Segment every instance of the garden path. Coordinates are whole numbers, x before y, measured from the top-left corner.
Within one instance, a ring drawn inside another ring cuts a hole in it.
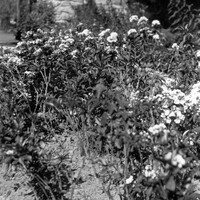
[[[12,35],[12,33],[1,30],[0,31],[0,46],[15,46],[17,42],[17,39],[16,41],[13,33]]]

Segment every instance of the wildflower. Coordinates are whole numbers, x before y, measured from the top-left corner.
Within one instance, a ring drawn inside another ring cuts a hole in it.
[[[200,58],[200,50],[197,50],[196,55],[197,58]]]
[[[172,164],[179,167],[179,168],[183,168],[181,167],[186,164],[186,162],[184,158],[183,159],[182,155],[179,154],[175,155],[172,159]]]
[[[94,38],[95,37],[88,36],[85,40],[85,42],[89,40],[93,40]]]
[[[30,71],[25,71],[24,74],[31,77],[32,76],[35,74],[34,72]]]
[[[160,37],[157,33],[153,35],[153,39],[155,40],[159,40],[160,38]]]
[[[37,32],[41,34],[45,33],[43,31],[42,29],[41,31],[40,27],[38,30],[37,28]]]
[[[73,50],[70,54],[74,57],[76,57],[76,55],[78,52],[78,50]]]
[[[127,32],[128,36],[132,34],[133,33],[137,33],[136,29],[131,29]]]
[[[112,32],[108,38],[107,36],[107,41],[110,43],[114,42],[118,42],[117,41],[118,34],[116,32]]]
[[[173,154],[172,152],[168,152],[164,157],[165,160],[171,160],[172,165],[177,166],[179,167],[177,168],[182,168],[186,163],[185,159],[181,156],[183,155],[178,154],[174,155]]]
[[[165,160],[171,160],[172,156],[172,152],[168,152],[164,157]]]
[[[27,31],[26,36],[27,37],[31,37],[29,36],[33,35],[33,31]]]
[[[160,26],[161,25],[159,20],[153,20],[151,26],[152,24],[152,27]]]
[[[36,39],[35,42],[35,44],[39,44],[43,42],[42,41],[41,39]]]
[[[173,49],[179,50],[179,45],[177,43],[173,43],[172,48]]]
[[[159,124],[157,124],[153,126],[148,129],[149,131],[150,132],[154,135],[159,133],[165,130],[166,128],[165,124],[161,123]]]
[[[138,19],[139,19],[137,15],[132,15],[129,20],[131,24],[133,21],[138,21]]]
[[[146,24],[148,20],[145,16],[141,16],[143,17],[139,17],[141,18],[139,19],[137,24],[138,26],[141,25]]]
[[[133,176],[132,175],[127,179],[126,180],[126,184],[129,184],[133,182]]]
[[[40,48],[36,50],[33,54],[36,56],[40,55],[42,51],[42,49]]]
[[[98,35],[99,37],[103,37],[106,33],[110,32],[110,29],[108,29],[101,31]]]
[[[8,63],[13,63],[17,65],[18,65],[22,64],[22,60],[18,57],[11,57],[8,59]]]
[[[69,38],[65,40],[67,41],[65,42],[72,44],[74,43],[74,39],[73,38]]]
[[[6,155],[13,155],[14,154],[14,150],[8,150],[6,153]]]
[[[148,166],[145,166],[145,168],[143,172],[145,177],[154,179],[155,177],[156,179],[156,171],[153,169],[152,168],[150,165],[146,165]]]
[[[59,45],[59,49],[67,49],[68,47],[68,45],[62,43]]]
[[[77,34],[80,36],[87,36],[91,34],[91,31],[87,30],[89,29],[85,29],[81,32]]]

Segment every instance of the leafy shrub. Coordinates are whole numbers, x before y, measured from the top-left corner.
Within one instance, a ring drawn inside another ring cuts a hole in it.
[[[49,28],[53,25],[55,24],[55,14],[53,5],[49,2],[45,1],[42,0],[37,3],[33,4],[32,7],[31,12],[28,10],[24,8],[24,12],[20,19],[19,23],[16,29],[17,29],[16,32],[17,39],[21,39],[21,35],[26,33],[28,31],[35,31],[40,28],[44,29],[48,29]]]

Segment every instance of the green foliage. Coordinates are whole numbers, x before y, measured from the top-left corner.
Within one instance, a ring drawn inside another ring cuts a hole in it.
[[[8,17],[10,18],[14,13],[15,15],[15,9],[16,5],[14,0],[2,0],[0,3],[0,18],[3,18]]]
[[[35,31],[40,28],[45,29],[47,29],[54,25],[55,25],[55,14],[53,5],[49,2],[42,0],[32,5],[31,13],[29,9],[24,8],[24,11],[22,8],[22,12],[23,12],[20,18],[19,24],[17,25],[16,30],[18,32],[20,32],[20,34],[24,34],[28,31]]]
[[[75,10],[75,18],[72,23],[78,22],[76,23],[77,25],[80,21],[81,22],[88,28],[94,32],[99,32],[99,31],[104,29],[109,28],[118,32],[119,33],[123,33],[129,29],[128,17],[127,12],[126,10],[119,11],[111,5],[101,6],[103,5],[97,5],[94,0],[90,0],[85,4],[81,5],[74,8]]]

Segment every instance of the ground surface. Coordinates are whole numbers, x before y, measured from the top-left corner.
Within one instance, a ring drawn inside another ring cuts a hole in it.
[[[83,157],[80,156],[80,151],[77,140],[77,136],[73,136],[66,139],[65,143],[63,143],[64,148],[65,148],[64,152],[69,152],[69,156],[70,160],[65,162],[70,165],[73,170],[73,178],[79,178],[80,181],[71,186],[70,190],[64,195],[71,200],[109,200],[108,196],[104,192],[101,184],[98,179],[95,178],[92,164],[88,161],[86,159],[83,166]],[[0,165],[0,200],[39,200],[35,196],[34,192],[28,185],[29,178],[23,170],[15,172],[11,170],[8,176],[4,177],[4,168]],[[111,188],[111,193],[115,200],[120,200],[119,197],[118,192],[116,188]],[[58,149],[57,143],[55,141],[54,145],[50,144],[48,145],[52,148]],[[101,170],[96,165],[96,171],[97,173]],[[56,138],[61,141],[62,139]]]
[[[0,31],[0,46],[6,46],[4,45],[8,46],[12,46],[16,45],[17,41],[16,39],[15,41],[15,37],[13,33],[12,35],[12,33],[1,30]]]

